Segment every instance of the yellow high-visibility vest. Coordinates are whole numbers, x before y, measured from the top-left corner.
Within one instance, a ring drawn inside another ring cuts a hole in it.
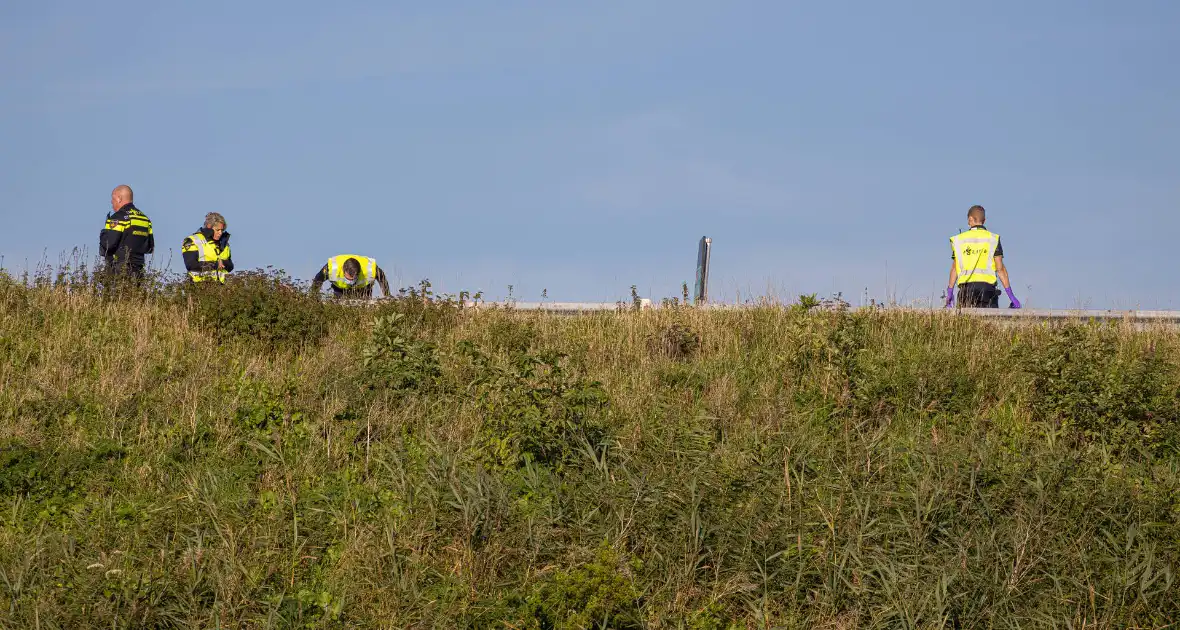
[[[957,269],[957,285],[973,282],[996,283],[997,279],[995,263],[995,253],[999,244],[1000,236],[983,228],[973,228],[950,238]]]
[[[198,252],[198,262],[211,262],[215,264],[220,260],[227,260],[230,256],[230,249],[228,245],[224,248],[220,248],[216,241],[208,241],[200,231],[189,236],[186,240],[189,244],[182,244],[182,252]],[[223,269],[213,269],[206,271],[189,271],[190,278],[195,282],[202,282],[206,280],[214,280],[220,283],[225,284],[227,272]]]
[[[345,290],[368,287],[373,284],[376,279],[376,271],[377,265],[374,258],[345,254],[334,256],[328,260],[328,281],[335,287],[341,290]],[[360,264],[360,271],[354,283],[349,284],[344,276],[343,265],[350,258],[356,259]]]

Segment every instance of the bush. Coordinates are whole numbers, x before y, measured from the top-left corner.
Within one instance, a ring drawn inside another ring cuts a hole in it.
[[[260,381],[246,381],[240,386],[239,403],[233,413],[234,424],[243,434],[260,436],[271,435],[287,426],[300,424],[304,418],[304,414],[296,409],[293,401],[296,391],[294,385],[289,383],[284,387],[273,387]]]
[[[1151,344],[1141,344],[1134,338],[1121,337],[1115,329],[1103,326],[1070,325],[1052,331],[1044,343],[1021,345],[1017,353],[1022,371],[1031,377],[1031,406],[1038,419],[1058,425],[1080,440],[1105,442],[1120,447],[1141,444],[1152,449],[1174,449],[1179,445],[1180,413],[1177,397],[1180,392],[1171,363]]]
[[[796,312],[791,315],[788,329],[792,338],[787,363],[794,377],[795,385],[810,396],[835,397],[838,407],[845,408],[851,404],[856,386],[864,381],[862,354],[866,350],[869,338],[866,316],[843,313],[823,314],[812,317]],[[751,342],[757,344],[762,343],[756,339]]]
[[[597,551],[593,560],[572,570],[559,572],[540,585],[526,603],[525,626],[561,630],[599,627],[623,629],[638,629],[646,626],[639,610],[641,594],[635,586],[634,573],[642,570],[642,562],[637,559],[627,560],[610,546],[603,544]]]
[[[464,292],[458,297],[447,295],[438,295],[434,293],[428,280],[423,280],[415,287],[399,289],[397,295],[387,300],[383,300],[376,313],[377,317],[392,315],[402,315],[404,319],[401,325],[408,334],[426,333],[435,334],[446,331],[455,325],[459,318],[463,304],[470,297]]]
[[[291,350],[320,342],[328,333],[337,307],[331,306],[308,294],[282,273],[268,270],[257,270],[230,275],[225,285],[209,282],[183,286],[181,293],[194,308],[199,321],[221,342],[236,340],[260,344],[272,350],[286,349]]]
[[[0,497],[22,496],[31,500],[38,521],[51,523],[56,527],[62,527],[93,497],[96,490],[105,487],[112,472],[126,455],[125,449],[118,444],[105,439],[87,448],[60,448],[56,449],[34,448],[17,442],[0,445]],[[0,524],[5,521],[0,515]]]
[[[524,353],[514,356],[507,367],[497,365],[471,343],[461,345],[461,351],[471,358],[477,369],[473,384],[481,391],[479,400],[483,415],[482,433],[484,454],[500,466],[516,466],[530,461],[561,469],[575,460],[575,456],[585,446],[597,452],[608,434],[602,414],[609,402],[601,383],[568,372],[561,364],[566,355],[554,352]]]
[[[363,362],[365,378],[371,387],[396,391],[430,389],[437,385],[442,375],[442,371],[434,344],[423,340],[407,339],[403,330],[407,317],[402,312],[377,316],[370,337],[363,349]]]
[[[487,349],[493,352],[502,352],[512,355],[525,353],[531,350],[536,340],[537,332],[534,324],[529,321],[523,321],[519,318],[508,314],[497,314],[491,316],[487,326],[486,334],[487,338]]]

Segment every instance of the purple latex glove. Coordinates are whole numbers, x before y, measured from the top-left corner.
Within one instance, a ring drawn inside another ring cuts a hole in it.
[[[948,287],[946,294],[946,301],[945,308],[949,309],[953,307],[954,303],[954,291],[953,287]]]
[[[1011,303],[1009,308],[1017,309],[1021,309],[1021,304],[1012,291],[1010,287],[1006,287],[1005,292]]]

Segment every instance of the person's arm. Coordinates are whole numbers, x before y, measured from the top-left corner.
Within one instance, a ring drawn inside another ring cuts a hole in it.
[[[194,272],[203,271],[199,258],[199,253],[191,238],[186,237],[182,242],[182,257],[187,272]]]
[[[1011,286],[1007,269],[1003,262],[1003,255],[994,256],[994,259],[996,274],[1001,283],[1002,287],[1007,291]]]
[[[994,259],[997,277],[1003,286],[1006,294],[1010,301],[1010,308],[1017,309],[1022,308],[1022,305],[1012,290],[1008,272],[1004,264],[1002,255],[996,255]]]
[[[232,256],[230,248],[227,241],[222,252],[222,258],[219,259],[219,268],[223,269],[226,272],[232,272],[234,268],[234,264],[232,260]]]
[[[955,305],[955,285],[958,284],[959,276],[959,267],[955,260],[955,239],[951,238],[951,273],[950,277],[946,282],[946,307],[949,308]]]
[[[147,238],[146,250],[145,254],[154,254],[154,233],[149,231]]]
[[[323,285],[327,280],[329,271],[329,267],[326,263],[312,280],[310,289],[312,295],[320,295]]]
[[[193,242],[191,238],[187,237],[182,241],[182,256],[185,266],[187,272],[198,272],[213,271],[217,269],[221,261],[200,261],[200,253],[197,247]]]
[[[946,290],[945,301],[945,307],[950,308],[954,305],[955,295],[955,289],[957,282],[957,265],[952,255],[952,259],[948,282]]]
[[[108,214],[103,230],[100,233],[100,241],[99,246],[101,255],[105,257],[110,257],[116,254],[121,246],[125,229],[129,222],[120,219],[119,213]]]
[[[996,250],[994,254],[994,264],[997,276],[1005,290],[1010,289],[1010,285],[1007,271],[1003,261],[1004,252],[1002,242],[997,237],[997,243]]]
[[[391,297],[391,294],[386,275],[384,271],[377,265],[376,272],[376,279],[382,289],[383,297],[387,298]]]

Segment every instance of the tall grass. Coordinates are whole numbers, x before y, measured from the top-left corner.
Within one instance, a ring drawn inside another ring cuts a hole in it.
[[[389,627],[576,628],[1166,627],[1180,619],[1180,482],[1179,335],[1094,325],[1004,327],[948,314],[832,313],[770,307],[724,312],[679,308],[568,317],[485,309],[473,312],[417,294],[376,309],[339,309],[305,298],[282,281],[260,277],[214,291],[145,290],[111,293],[51,281],[34,287],[0,278],[0,626],[15,628],[280,628]]]

